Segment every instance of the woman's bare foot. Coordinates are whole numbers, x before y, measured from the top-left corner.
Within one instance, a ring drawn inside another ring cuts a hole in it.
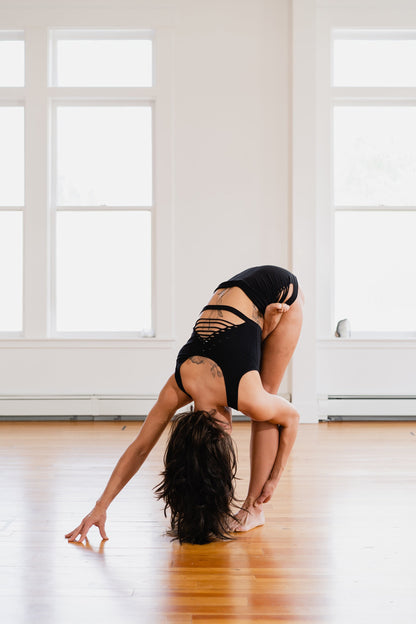
[[[265,517],[261,505],[256,506],[251,506],[247,508],[242,508],[231,522],[229,528],[230,532],[244,532],[265,524]]]

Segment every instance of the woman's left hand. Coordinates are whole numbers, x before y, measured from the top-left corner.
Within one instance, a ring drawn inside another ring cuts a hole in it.
[[[275,483],[269,479],[270,480],[267,480],[263,487],[262,491],[259,497],[258,497],[256,501],[256,505],[268,502],[272,497],[273,494],[276,487]]]

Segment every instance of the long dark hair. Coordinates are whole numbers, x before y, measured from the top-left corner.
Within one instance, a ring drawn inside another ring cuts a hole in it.
[[[235,500],[234,491],[237,465],[235,448],[231,437],[214,417],[215,412],[195,411],[180,414],[174,419],[164,457],[164,469],[161,482],[154,488],[158,499],[163,499],[165,503],[164,513],[166,517],[169,507],[171,514],[171,529],[168,534],[181,543],[203,544],[220,539],[230,539],[228,525],[232,516],[231,507]]]

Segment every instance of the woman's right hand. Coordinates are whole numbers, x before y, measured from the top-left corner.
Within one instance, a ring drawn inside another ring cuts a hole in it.
[[[265,340],[270,333],[276,328],[282,317],[282,315],[290,309],[290,306],[284,303],[270,303],[266,308],[264,314],[264,320],[262,334],[262,340]]]
[[[81,524],[72,531],[66,534],[65,537],[70,542],[78,541],[79,542],[83,542],[92,526],[97,526],[103,540],[109,539],[106,534],[105,528],[106,516],[106,509],[98,504],[97,503],[93,510],[82,520]],[[79,534],[80,536],[79,540],[76,539]]]
[[[261,505],[261,504],[269,502],[273,495],[274,491],[276,488],[276,483],[270,479],[268,479],[264,485],[262,491],[260,495],[257,499],[255,505]]]

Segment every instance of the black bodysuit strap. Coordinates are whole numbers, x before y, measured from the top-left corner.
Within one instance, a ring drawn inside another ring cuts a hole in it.
[[[230,312],[241,318],[242,320],[247,321],[252,321],[247,316],[237,309],[233,307],[225,305],[206,305],[202,310],[202,312],[206,310],[225,310]]]

